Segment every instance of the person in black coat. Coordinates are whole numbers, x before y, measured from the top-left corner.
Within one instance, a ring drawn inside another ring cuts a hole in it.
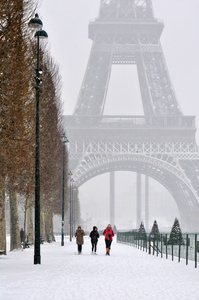
[[[23,228],[21,228],[20,233],[20,238],[22,244],[24,240],[24,233]]]
[[[93,231],[90,232],[90,235],[92,247],[92,254],[94,249],[94,251],[95,255],[96,253],[97,247],[98,237],[99,239],[99,234],[96,226],[93,226]]]

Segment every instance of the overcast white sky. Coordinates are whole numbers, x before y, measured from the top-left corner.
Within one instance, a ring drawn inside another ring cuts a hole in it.
[[[48,41],[51,54],[60,66],[63,85],[62,95],[64,114],[72,114],[81,85],[86,67],[92,43],[88,38],[88,21],[98,16],[100,0],[43,0],[38,12],[44,24],[44,28],[48,33],[49,37]],[[184,115],[197,115],[197,127],[199,127],[199,112],[198,108],[199,96],[199,0],[153,0],[153,4],[155,17],[164,21],[165,27],[162,34],[161,39],[163,50],[173,85],[179,102]],[[105,114],[119,114],[122,109],[122,113],[142,114],[142,106],[139,98],[138,83],[136,88],[137,98],[136,104],[132,102],[131,94],[133,93],[131,81],[126,80],[135,74],[135,68],[131,66],[113,66],[107,99],[107,104],[105,107]],[[84,205],[84,217],[90,215],[89,206],[92,199],[91,187],[97,187],[99,179],[94,179],[80,189],[80,195],[85,199],[86,192],[86,199]],[[117,97],[122,89],[129,90],[122,102]],[[126,191],[133,189],[127,176],[125,181]],[[103,181],[107,183],[107,177]]]

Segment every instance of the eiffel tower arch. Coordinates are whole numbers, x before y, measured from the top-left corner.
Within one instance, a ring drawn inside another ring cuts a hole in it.
[[[101,0],[98,18],[89,23],[89,37],[93,42],[84,78],[74,110],[73,115],[63,117],[65,127],[70,143],[69,155],[70,163],[70,168],[73,172],[76,186],[79,187],[90,179],[103,173],[123,170],[144,174],[160,182],[172,195],[178,207],[181,217],[181,224],[188,230],[197,230],[199,223],[198,219],[199,213],[199,153],[195,138],[196,129],[194,116],[184,116],[182,112],[174,91],[167,67],[160,41],[160,37],[164,27],[163,23],[154,17],[152,0]],[[128,65],[136,65],[142,101],[144,116],[103,116],[112,64]]]

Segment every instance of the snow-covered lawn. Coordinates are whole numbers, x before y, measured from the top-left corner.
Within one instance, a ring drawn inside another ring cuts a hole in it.
[[[178,263],[176,258],[173,262],[169,259],[162,258],[150,255],[133,247],[113,242],[110,257],[105,256],[105,248],[103,236],[99,241],[97,255],[91,255],[90,239],[86,236],[82,255],[77,255],[75,240],[70,243],[68,237],[65,238],[65,245],[61,248],[60,237],[57,237],[57,242],[41,244],[41,265],[33,265],[34,248],[27,249],[23,251],[8,252],[8,256],[0,256],[0,299],[5,300],[32,300],[30,299],[39,300],[43,299],[54,300],[119,300],[146,300],[194,300],[199,299],[199,268],[195,269],[192,261],[187,267],[184,261]]]

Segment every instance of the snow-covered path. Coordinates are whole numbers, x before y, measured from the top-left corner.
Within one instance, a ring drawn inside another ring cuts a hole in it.
[[[142,300],[185,300],[189,299],[194,300],[199,299],[199,269],[194,268],[193,261],[187,267],[184,262],[178,263],[177,259],[173,262],[169,259],[152,256],[131,246],[124,245],[113,242],[110,257],[105,256],[105,247],[103,238],[101,238],[98,244],[98,255],[91,255],[90,239],[86,236],[82,255],[77,255],[75,241],[71,242],[65,237],[65,246],[61,248],[60,241],[60,237],[57,237],[57,242],[55,243],[41,245],[41,255],[42,265],[33,265],[33,248],[23,251],[8,252],[8,256],[0,256],[0,299],[5,300],[33,300],[50,299],[69,300],[86,300],[90,299],[99,300]]]

